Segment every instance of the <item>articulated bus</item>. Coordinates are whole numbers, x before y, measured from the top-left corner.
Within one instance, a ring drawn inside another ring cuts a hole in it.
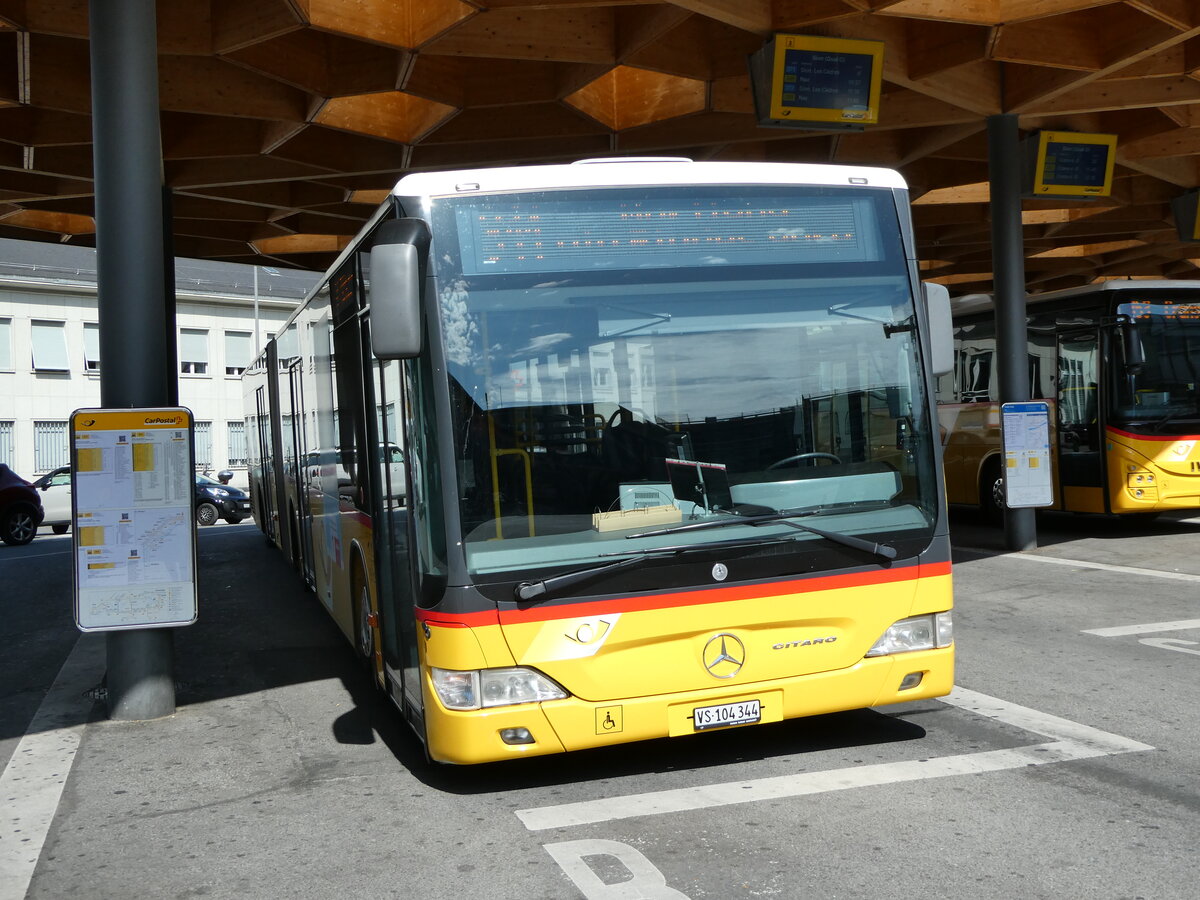
[[[702,163],[685,160],[597,160],[565,165],[417,174],[405,177],[244,376],[256,521],[293,563],[437,761],[465,764],[591,748],[945,695],[954,681],[950,552],[931,377],[951,365],[949,299],[920,288],[905,183],[890,170],[791,164]]]
[[[1200,507],[1200,281],[1113,280],[1027,298],[1028,361],[1031,396],[1051,404],[1055,510],[1150,517],[1166,511]],[[948,496],[951,503],[978,504],[987,514],[998,515],[1004,502],[993,299],[987,295],[971,295],[953,300],[955,369],[939,379],[940,415]]]

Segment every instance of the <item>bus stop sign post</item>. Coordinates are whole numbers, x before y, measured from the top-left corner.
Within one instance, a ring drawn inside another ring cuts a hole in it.
[[[168,346],[174,341],[175,328],[168,316],[165,294],[167,272],[158,87],[156,11],[155,0],[125,0],[119,3],[89,0],[95,207],[101,361],[101,406],[111,410],[172,405],[169,384],[179,376],[169,366]],[[107,632],[107,705],[110,718],[126,720],[150,719],[172,714],[175,709],[172,630],[155,627]]]

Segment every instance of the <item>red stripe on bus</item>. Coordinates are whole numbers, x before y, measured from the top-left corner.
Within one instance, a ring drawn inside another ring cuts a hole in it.
[[[1120,436],[1136,440],[1155,441],[1171,442],[1180,441],[1195,441],[1200,440],[1200,435],[1159,435],[1137,434],[1129,432],[1109,426],[1105,426],[1107,431]]]
[[[417,619],[432,626],[451,627],[474,627],[498,624],[510,624],[578,617],[593,614],[648,611],[800,593],[895,583],[950,575],[951,563],[946,561],[907,566],[871,572],[821,576],[769,583],[698,589],[674,593],[638,595],[585,602],[533,607],[522,610],[492,610],[457,614],[416,610]]]

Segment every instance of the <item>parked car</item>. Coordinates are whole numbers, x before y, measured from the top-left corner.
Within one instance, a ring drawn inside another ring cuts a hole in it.
[[[5,464],[0,463],[0,539],[11,545],[24,545],[32,541],[43,518],[44,513],[37,490],[28,482],[18,476]]]
[[[62,466],[33,481],[33,485],[40,493],[40,499],[45,514],[41,524],[50,526],[55,534],[65,534],[70,528],[73,516],[72,507],[72,488],[70,466]]]
[[[196,503],[195,514],[197,523],[205,526],[215,524],[219,518],[231,524],[236,524],[251,515],[251,503],[248,494],[240,489],[204,475],[197,474],[195,485],[195,497]]]

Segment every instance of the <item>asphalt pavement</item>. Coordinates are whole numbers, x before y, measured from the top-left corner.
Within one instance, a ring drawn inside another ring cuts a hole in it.
[[[1003,533],[966,515],[954,516],[958,688],[951,698],[471,769],[430,765],[394,709],[376,692],[324,610],[252,524],[200,529],[200,618],[175,636],[176,714],[149,722],[112,722],[103,717],[104,636],[77,634],[71,610],[70,537],[41,536],[27,547],[0,549],[0,900],[27,898],[564,898],[1135,898],[1194,898],[1200,828],[1200,521],[1173,515],[1150,525],[1053,515],[1039,517],[1039,550],[1004,554]]]

